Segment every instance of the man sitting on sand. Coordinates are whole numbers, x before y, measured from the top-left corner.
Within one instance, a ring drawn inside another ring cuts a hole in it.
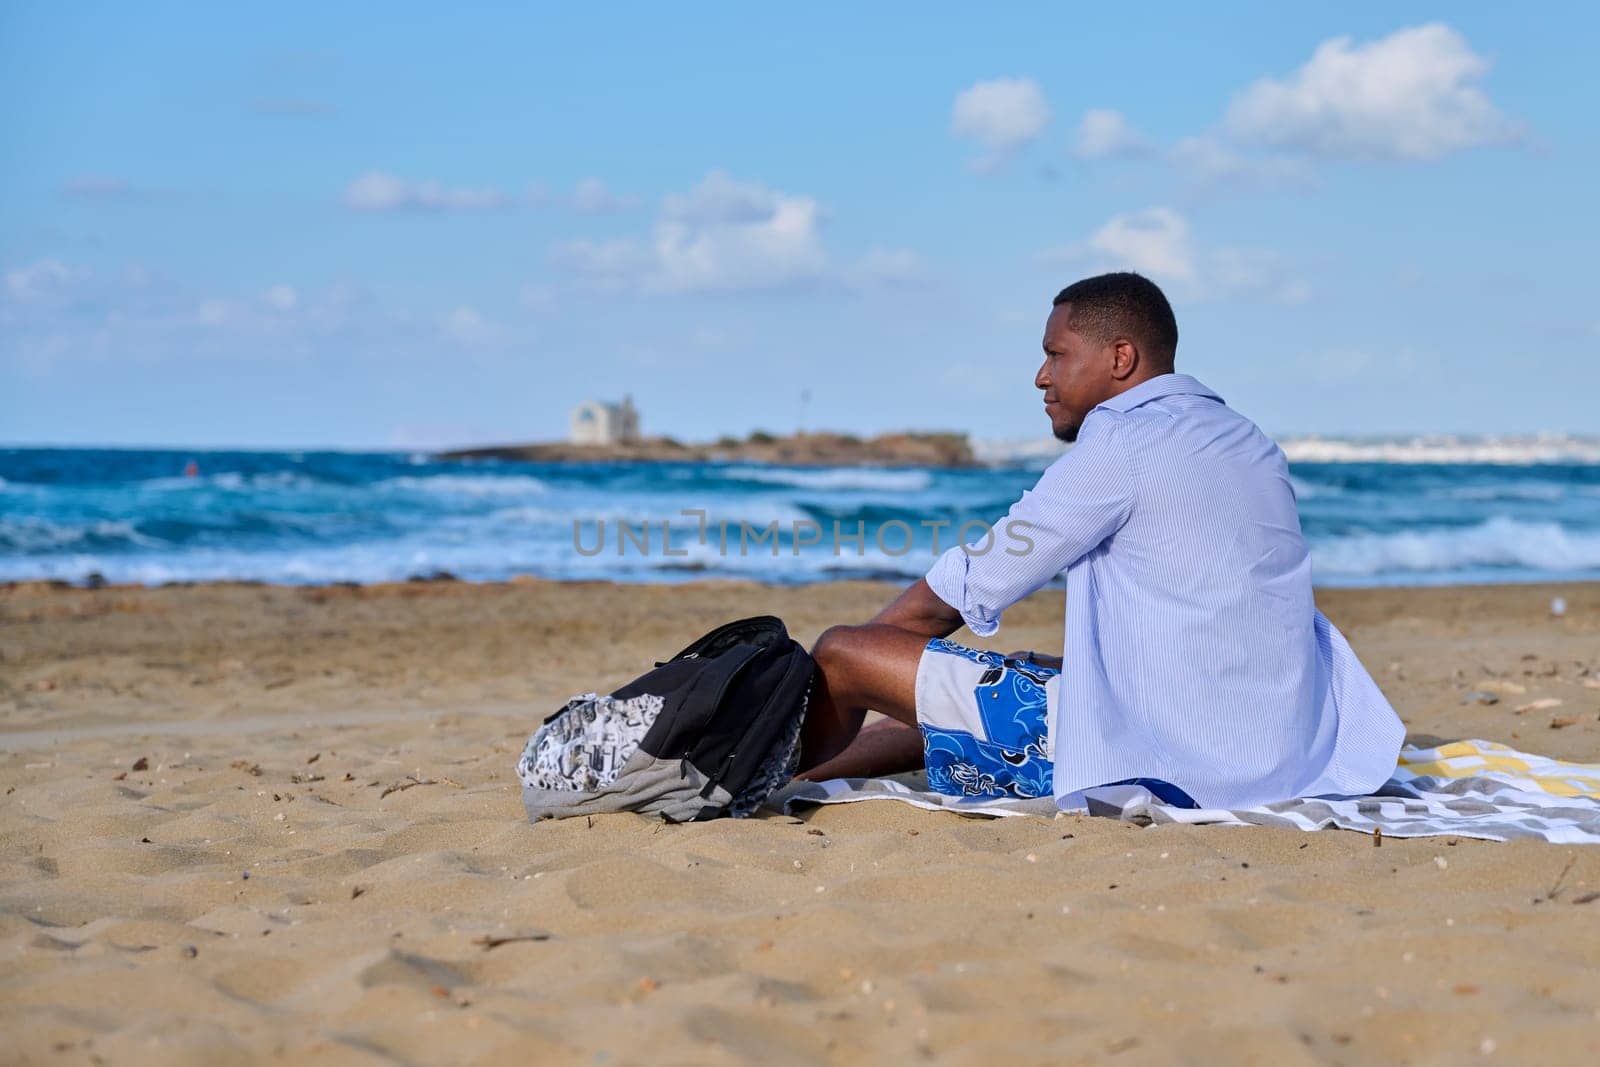
[[[1044,361],[1034,378],[1056,437],[1076,444],[1050,466],[983,543],[955,547],[869,623],[827,629],[813,651],[819,670],[803,732],[802,778],[875,776],[926,766],[931,788],[969,796],[1054,797],[1065,807],[1080,803],[1082,790],[1108,784],[1141,783],[1167,803],[1236,808],[1304,796],[1368,794],[1392,775],[1405,730],[1341,633],[1314,607],[1311,568],[1284,454],[1263,432],[1195,378],[1173,372],[1178,325],[1159,287],[1137,274],[1117,273],[1081,280],[1057,295],[1043,335]],[[1066,571],[1064,658],[974,650],[945,639],[964,623],[980,637],[996,632],[1003,611]],[[868,708],[891,719],[861,731]]]

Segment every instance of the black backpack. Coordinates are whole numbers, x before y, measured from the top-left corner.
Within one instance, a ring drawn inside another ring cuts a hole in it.
[[[790,637],[780,619],[764,616],[734,621],[715,629],[651,671],[606,696],[591,693],[572,698],[533,734],[516,766],[530,820],[617,811],[653,812],[672,822],[748,815],[792,777],[799,758],[800,733],[815,668],[810,655]]]

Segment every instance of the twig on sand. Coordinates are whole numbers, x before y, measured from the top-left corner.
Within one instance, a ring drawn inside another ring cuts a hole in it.
[[[380,799],[385,798],[392,793],[404,791],[419,786],[427,786],[440,784],[434,779],[420,779],[413,775],[409,775],[404,779],[393,783],[384,789],[380,794]]]
[[[534,933],[501,936],[485,935],[473,939],[472,943],[481,947],[487,951],[509,943],[526,942],[540,942],[550,940],[552,935],[546,932],[536,932]]]
[[[1575,864],[1576,859],[1576,855],[1569,855],[1568,861],[1562,869],[1551,886],[1546,895],[1546,899],[1554,900],[1565,878]]]

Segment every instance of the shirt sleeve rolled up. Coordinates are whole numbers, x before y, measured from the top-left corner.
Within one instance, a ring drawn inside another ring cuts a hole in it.
[[[1131,466],[1118,441],[1115,419],[1097,415],[1086,420],[1076,445],[1047,468],[1033,489],[1026,491],[985,539],[954,547],[940,555],[925,577],[934,594],[958,611],[972,633],[984,637],[997,631],[1003,610],[1037,590],[1115,533],[1131,515],[1134,496]]]

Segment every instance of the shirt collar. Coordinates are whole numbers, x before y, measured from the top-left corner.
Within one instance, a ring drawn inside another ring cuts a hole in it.
[[[1206,397],[1225,403],[1220,396],[1193,377],[1185,374],[1169,373],[1151,378],[1097,406],[1121,412],[1125,412],[1156,399],[1173,395],[1194,395]]]

